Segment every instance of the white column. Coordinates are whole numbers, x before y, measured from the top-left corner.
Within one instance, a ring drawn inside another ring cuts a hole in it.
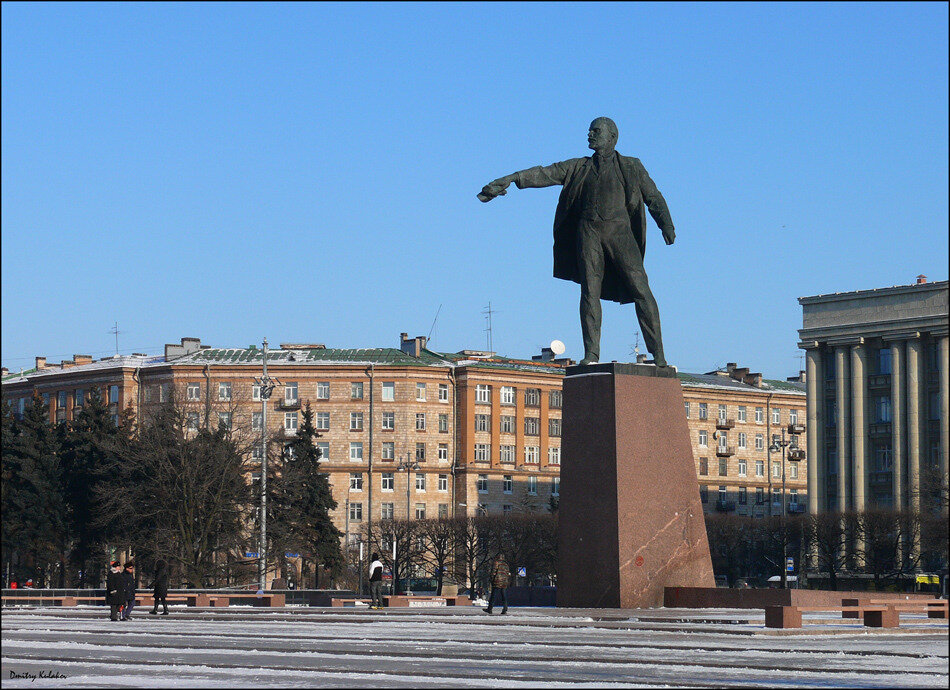
[[[939,337],[938,346],[939,387],[940,405],[940,474],[942,482],[948,483],[948,454],[950,454],[950,338],[945,335]]]
[[[904,497],[904,470],[905,460],[904,445],[905,441],[904,437],[906,406],[905,402],[906,392],[906,387],[904,379],[904,342],[895,340],[890,346],[892,370],[891,377],[891,418],[892,432],[891,436],[892,456],[892,478],[893,506],[894,510],[902,510],[905,504]]]
[[[806,349],[806,395],[807,411],[806,416],[807,430],[807,453],[806,464],[809,513],[813,515],[825,510],[826,504],[824,487],[826,479],[823,440],[823,425],[824,380],[821,363],[821,352],[818,347]]]
[[[920,407],[923,377],[923,364],[922,345],[919,337],[909,340],[907,346],[906,386],[907,400],[907,450],[908,506],[915,511],[920,511],[920,477],[922,446],[921,424],[922,418]]]
[[[851,348],[852,437],[853,477],[853,509],[857,511],[864,511],[866,507],[866,488],[868,484],[866,453],[866,405],[868,384],[866,373],[866,347],[862,343]]]
[[[836,363],[836,391],[837,413],[836,417],[837,433],[837,493],[837,509],[841,512],[847,511],[849,507],[849,498],[850,432],[850,389],[849,366],[850,353],[848,346],[838,346],[835,351]]]

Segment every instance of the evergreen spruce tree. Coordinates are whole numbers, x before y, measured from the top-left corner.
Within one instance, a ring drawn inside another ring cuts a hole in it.
[[[103,394],[97,387],[87,389],[82,407],[75,415],[62,452],[64,475],[64,491],[69,508],[68,529],[72,543],[71,560],[74,568],[80,573],[78,586],[97,586],[104,567],[105,554],[101,552],[107,536],[113,536],[110,529],[104,530],[97,520],[97,493],[101,485],[109,483],[111,479],[105,468],[109,465],[108,455],[116,446],[123,432],[113,420]]]
[[[18,563],[26,565],[28,571],[19,573],[19,577],[32,577],[37,584],[46,584],[46,575],[58,567],[62,578],[63,556],[66,546],[66,531],[67,508],[62,489],[62,471],[59,452],[63,434],[49,423],[49,407],[34,397],[26,407],[21,419],[16,418],[11,407],[5,406],[3,413],[3,544],[5,560],[10,561],[15,550]]]
[[[337,507],[337,503],[333,498],[328,476],[320,470],[321,450],[314,444],[317,433],[313,423],[314,414],[308,402],[302,413],[302,421],[293,440],[289,445],[290,451],[284,464],[282,477],[277,483],[279,490],[279,499],[284,505],[286,529],[289,535],[293,535],[291,543],[297,543],[305,553],[309,553],[315,564],[334,574],[341,573],[344,563],[341,541],[342,533],[333,523],[329,513]],[[315,567],[315,587],[319,587],[319,569]]]

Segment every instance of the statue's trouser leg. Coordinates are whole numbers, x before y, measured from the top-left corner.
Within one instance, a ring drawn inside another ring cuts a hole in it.
[[[639,247],[634,239],[628,221],[606,222],[603,237],[603,249],[615,269],[619,270],[634,296],[634,300],[637,316],[647,349],[652,353],[657,364],[661,366],[666,365],[662,342],[660,320],[657,303],[649,286]]]
[[[577,238],[578,242],[579,264],[581,271],[581,283],[580,316],[584,348],[584,359],[598,361],[600,350],[600,336],[602,316],[600,298],[604,269],[604,251],[601,236],[602,222],[580,220]]]

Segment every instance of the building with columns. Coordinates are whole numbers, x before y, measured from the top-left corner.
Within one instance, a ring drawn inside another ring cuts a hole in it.
[[[804,313],[799,346],[806,351],[808,500],[810,513],[859,510],[875,508],[919,510],[924,496],[945,494],[948,475],[948,418],[950,414],[950,387],[948,383],[948,281],[928,282],[925,276],[918,276],[917,284],[799,298]]]

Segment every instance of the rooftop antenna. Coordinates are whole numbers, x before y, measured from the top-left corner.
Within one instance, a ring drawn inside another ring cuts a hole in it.
[[[497,312],[497,310],[493,311],[491,306],[491,302],[489,301],[488,305],[482,313],[486,315],[486,326],[488,349],[489,352],[493,352],[492,329],[492,314]]]
[[[434,330],[439,314],[441,310],[442,304],[440,303],[428,335],[426,339],[428,344],[431,339],[432,334]]]
[[[793,357],[799,360],[799,370],[804,370],[805,366],[804,361],[804,356],[805,356],[803,352],[800,352],[793,356]]]
[[[115,350],[117,356],[119,354],[118,341],[118,336],[119,332],[117,321],[115,321],[113,328],[108,332],[115,335]]]
[[[636,341],[632,348],[631,352],[628,354],[632,354],[636,356],[640,355],[639,346],[639,342],[640,336],[639,331],[636,331]]]

